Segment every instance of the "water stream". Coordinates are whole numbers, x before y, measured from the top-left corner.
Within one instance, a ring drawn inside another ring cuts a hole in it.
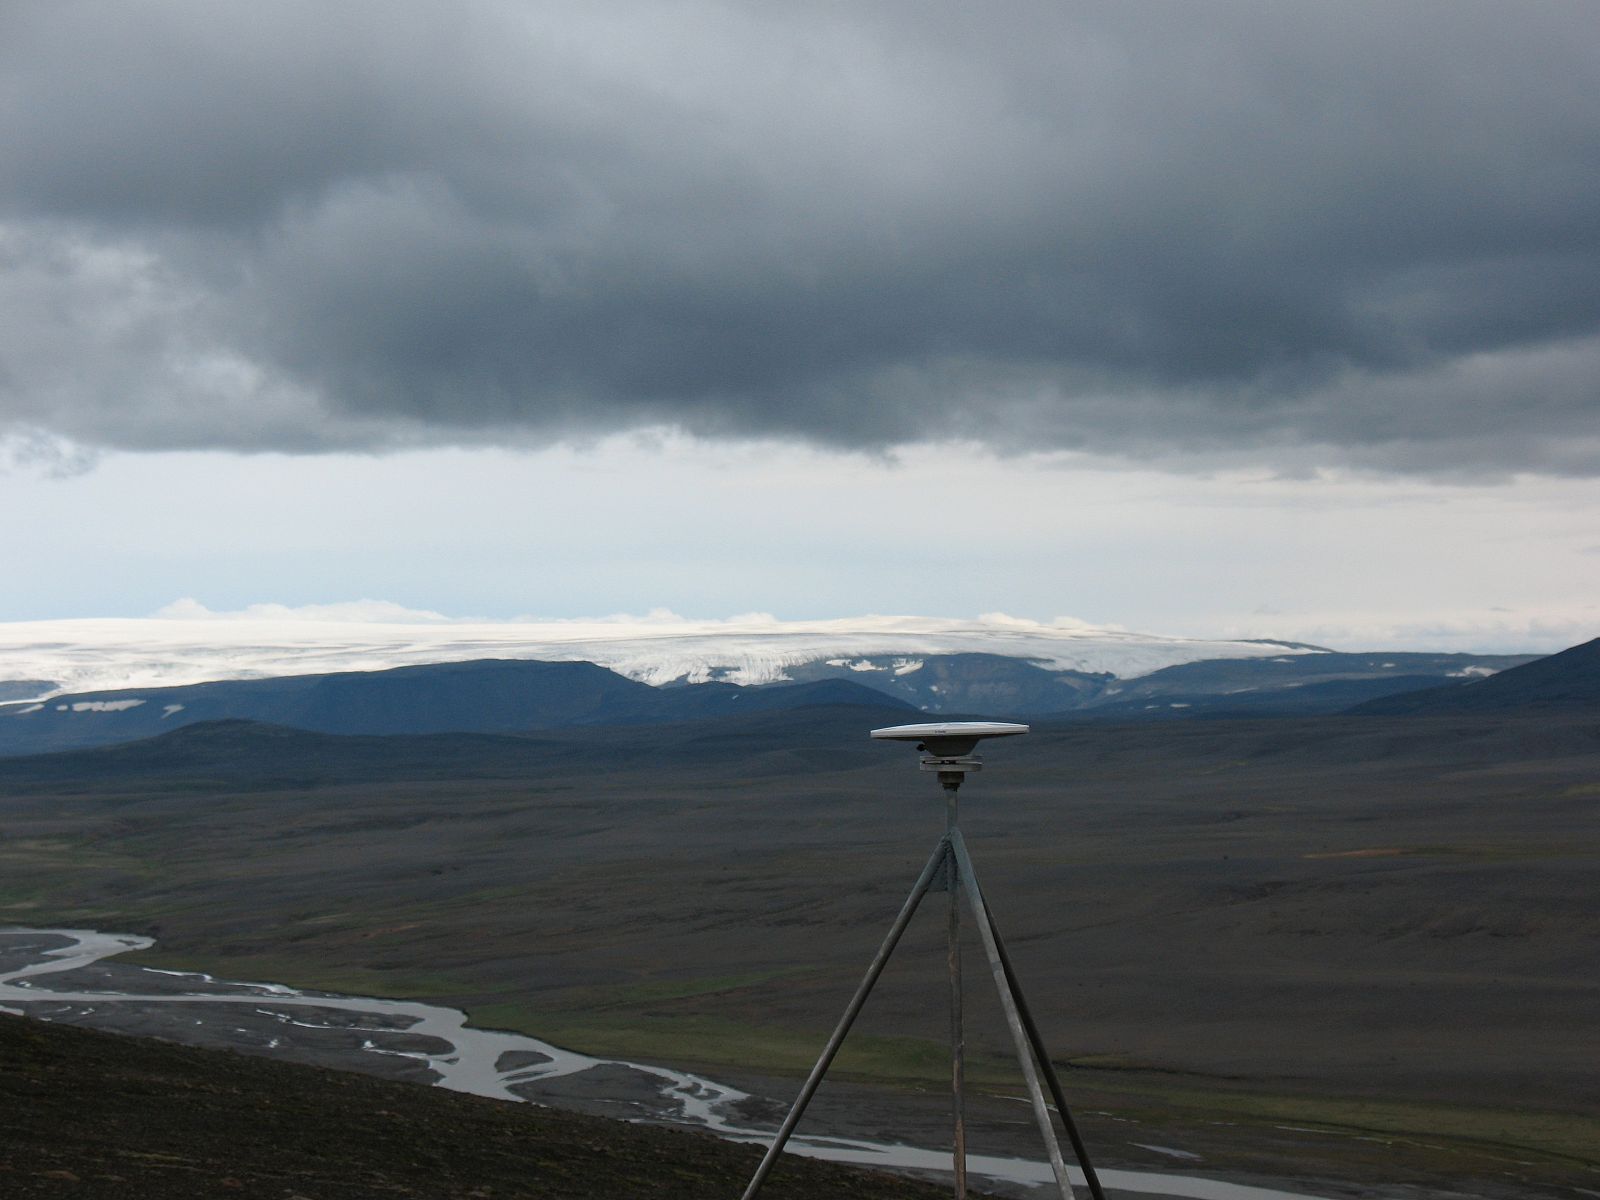
[[[461,1011],[414,1001],[345,996],[294,989],[280,984],[218,980],[210,975],[121,966],[118,978],[149,984],[136,991],[86,985],[63,977],[120,954],[152,946],[151,938],[87,930],[0,928],[0,1011],[94,1025],[93,1017],[139,1006],[159,1006],[167,1017],[183,1012],[191,1029],[219,1016],[228,1023],[225,1031],[240,1047],[269,1052],[303,1031],[322,1031],[344,1051],[403,1058],[427,1072],[438,1086],[500,1100],[525,1101],[542,1081],[590,1077],[600,1087],[618,1069],[637,1075],[650,1099],[648,1119],[701,1128],[735,1141],[770,1143],[771,1134],[738,1115],[749,1094],[685,1071],[576,1054],[526,1035],[469,1027]],[[950,1151],[840,1137],[795,1135],[787,1146],[790,1153],[881,1169],[947,1173],[952,1169]],[[1101,1183],[1114,1191],[1202,1200],[1313,1200],[1305,1195],[1182,1175],[1121,1170],[1100,1170]],[[1037,1188],[1053,1181],[1047,1162],[970,1154],[968,1172],[978,1179]],[[1073,1167],[1074,1184],[1083,1182]],[[179,1037],[163,1027],[162,1036]]]

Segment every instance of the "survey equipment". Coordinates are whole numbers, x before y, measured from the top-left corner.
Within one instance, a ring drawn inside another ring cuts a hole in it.
[[[1041,1076],[1067,1134],[1093,1200],[1106,1200],[1000,935],[985,901],[957,823],[957,793],[967,775],[983,767],[974,750],[982,739],[1028,734],[1027,725],[997,722],[946,722],[893,726],[870,731],[873,739],[912,742],[922,754],[920,769],[935,773],[946,797],[946,830],[924,867],[877,954],[741,1198],[753,1200],[794,1131],[925,894],[946,890],[949,897],[947,916],[952,1082],[954,1194],[958,1200],[966,1200],[966,1136],[964,1112],[964,1041],[960,939],[962,894],[970,907],[1015,1048],[1031,1104],[1062,1200],[1076,1200],[1041,1084]]]

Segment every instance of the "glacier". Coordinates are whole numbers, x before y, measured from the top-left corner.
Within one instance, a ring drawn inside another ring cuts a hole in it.
[[[703,620],[664,615],[585,620],[505,621],[311,619],[207,615],[134,618],[88,618],[0,623],[0,678],[50,681],[31,702],[54,695],[498,658],[593,662],[650,685],[718,680],[747,685],[784,681],[790,669],[811,662],[900,656],[905,668],[927,656],[983,652],[1025,659],[1047,669],[1105,673],[1128,679],[1192,661],[1315,653],[1319,648],[1294,643],[1173,637],[1089,625],[1067,619],[1044,623],[995,613],[969,619],[878,615],[818,620],[782,620],[764,614]]]

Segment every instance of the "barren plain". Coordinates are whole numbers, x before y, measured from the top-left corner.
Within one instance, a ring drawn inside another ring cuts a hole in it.
[[[995,748],[963,793],[963,826],[991,903],[1102,1165],[1175,1166],[1154,1144],[1199,1154],[1208,1172],[1493,1195],[1571,1195],[1600,1189],[1600,826],[1600,718],[1580,713],[1051,726]],[[136,961],[371,995],[424,996],[468,1008],[478,1024],[521,1029],[575,1049],[704,1069],[755,1091],[786,1098],[820,1045],[943,825],[938,791],[906,750],[867,742],[866,731],[901,712],[826,707],[689,724],[512,737],[333,737],[238,723],[198,726],[135,745],[0,763],[0,920],[127,930],[159,939]],[[937,1137],[946,1095],[942,920],[925,913],[891,966],[816,1118],[874,1134]],[[983,995],[975,942],[969,958],[969,1034],[981,1135],[1012,1151],[1032,1152],[999,1012]]]

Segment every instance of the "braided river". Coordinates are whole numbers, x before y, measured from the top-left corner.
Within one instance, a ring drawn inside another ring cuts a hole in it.
[[[116,956],[153,946],[149,937],[78,929],[0,928],[0,1011],[42,1020],[84,1025],[382,1073],[499,1100],[560,1105],[565,1098],[611,1096],[626,1119],[697,1128],[740,1142],[768,1143],[788,1098],[759,1097],[702,1076],[659,1066],[581,1055],[519,1033],[472,1028],[459,1010],[415,1001],[340,995],[110,962]],[[790,1153],[872,1168],[949,1177],[950,1151],[879,1141],[801,1133],[789,1142]],[[1212,1200],[1313,1200],[1308,1195],[1186,1175],[1101,1168],[1100,1181],[1113,1194]],[[1053,1179],[1046,1161],[970,1154],[968,1170],[977,1185],[1022,1195],[1045,1195]],[[1149,1146],[1178,1160],[1195,1158],[1181,1149]]]

